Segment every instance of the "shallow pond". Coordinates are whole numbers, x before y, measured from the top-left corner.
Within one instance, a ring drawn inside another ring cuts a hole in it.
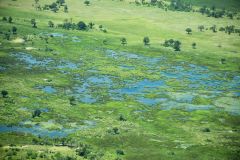
[[[44,128],[40,125],[32,125],[29,127],[24,127],[24,123],[20,123],[20,125],[18,126],[14,126],[0,125],[0,132],[10,132],[25,133],[34,134],[32,135],[38,136],[54,138],[59,137],[65,137],[79,130],[82,130],[91,128],[96,126],[96,122],[88,120],[86,120],[82,122],[84,122],[84,125],[77,126],[73,128],[63,128],[56,130],[51,130]],[[48,121],[47,124],[52,123],[53,123],[52,121]],[[46,122],[40,122],[44,124]]]
[[[200,66],[183,62],[171,62],[166,58],[161,56],[157,57],[153,57],[143,56],[138,54],[125,52],[116,52],[112,50],[106,50],[104,53],[109,59],[120,60],[121,64],[120,67],[127,72],[129,70],[133,70],[141,64],[147,67],[150,73],[157,75],[162,79],[154,80],[150,80],[148,79],[136,80],[133,76],[123,81],[116,77],[112,77],[108,75],[100,75],[98,70],[90,70],[85,72],[89,74],[87,77],[80,77],[79,74],[74,74],[73,80],[77,80],[72,88],[70,88],[70,94],[83,103],[95,103],[101,100],[102,94],[101,89],[107,89],[110,99],[118,101],[123,101],[127,95],[133,98],[140,103],[153,106],[158,104],[168,108],[185,108],[181,105],[187,104],[187,110],[202,109],[208,109],[214,106],[210,106],[192,105],[193,98],[197,95],[204,96],[203,91],[207,91],[209,98],[215,99],[228,93],[229,93],[236,97],[239,97],[240,85],[240,77],[237,73],[223,72],[215,72],[210,70],[204,66]],[[17,59],[26,63],[29,69],[33,67],[44,67],[50,69],[56,69],[65,73],[71,74],[71,70],[78,69],[80,65],[66,60],[61,60],[57,61],[49,58],[38,59],[27,53],[20,52],[13,54]],[[45,93],[57,93],[56,89],[50,86],[46,86],[41,88]],[[171,95],[170,98],[158,96],[162,94]],[[148,94],[158,95],[153,98],[148,98]],[[128,62],[125,64],[129,59],[131,63],[130,67]],[[70,69],[67,72],[63,69]],[[169,90],[174,90],[174,92],[167,91]],[[189,92],[193,92],[190,95]]]

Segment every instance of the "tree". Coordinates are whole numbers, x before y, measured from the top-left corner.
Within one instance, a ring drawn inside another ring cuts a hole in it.
[[[149,37],[144,37],[143,41],[144,45],[150,45],[150,41]]]
[[[56,13],[59,9],[56,7],[54,8],[51,9],[51,10]]]
[[[10,40],[10,36],[11,36],[10,32],[6,32],[5,34],[4,32],[5,39]]]
[[[54,27],[54,23],[52,21],[48,21],[48,25],[51,29],[52,28]]]
[[[225,64],[226,63],[226,59],[225,58],[221,58],[221,64]]]
[[[86,158],[87,158],[90,153],[91,153],[90,148],[88,145],[82,144],[76,149],[76,154],[79,156]]]
[[[199,25],[198,27],[199,31],[203,32],[202,31],[204,30],[204,26],[203,25]]]
[[[11,16],[8,18],[8,22],[11,23],[12,23],[13,20]]]
[[[93,29],[93,28],[95,24],[92,22],[91,21],[88,25],[89,28],[92,29]]]
[[[7,17],[4,16],[2,19],[2,21],[7,21]]]
[[[175,41],[173,47],[175,51],[180,51],[181,42],[179,41]]]
[[[185,31],[188,33],[186,34],[191,34],[192,30],[191,28],[187,28]]]
[[[37,28],[36,24],[36,20],[35,19],[31,19],[31,23],[33,28]]]
[[[215,11],[216,9],[215,5],[214,7],[213,5],[211,8],[212,11]]]
[[[84,3],[85,5],[89,6],[90,5],[90,1],[89,0],[85,0]]]
[[[36,5],[39,1],[40,0],[35,0]]]
[[[127,41],[125,37],[124,37],[120,39],[121,43],[123,46],[127,44]]]
[[[41,110],[40,109],[36,109],[33,113],[32,118],[39,117],[40,117],[41,114]]]
[[[192,44],[192,48],[195,49],[196,49],[196,43],[194,41]]]
[[[13,34],[17,34],[17,29],[14,25],[12,28],[12,32]]]
[[[207,10],[207,6],[204,6],[200,8],[199,12],[203,14],[205,14]]]
[[[150,1],[151,5],[156,5],[157,1],[158,0],[152,0]]]
[[[75,96],[74,98],[73,96],[69,98],[70,105],[73,105],[71,106],[76,105],[76,101]]]
[[[9,91],[3,90],[1,92],[3,98],[7,98],[8,92]]]
[[[210,27],[210,31],[211,29],[214,33],[217,32],[217,28],[216,25],[212,25],[214,26]]]
[[[114,127],[113,130],[113,134],[116,134],[114,135],[119,134],[120,134],[119,129],[116,127]]]
[[[62,6],[65,2],[65,0],[58,0],[55,2]]]
[[[67,13],[68,12],[68,8],[66,4],[64,7],[64,12]]]
[[[87,25],[82,21],[80,21],[79,23],[78,21],[77,28],[79,30],[86,30],[87,29]]]

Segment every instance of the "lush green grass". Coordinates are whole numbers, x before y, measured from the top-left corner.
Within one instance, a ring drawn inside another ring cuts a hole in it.
[[[238,29],[240,22],[236,19],[222,18],[218,19],[206,17],[198,13],[165,11],[155,7],[136,6],[128,1],[91,1],[91,6],[85,6],[82,1],[66,0],[69,9],[69,13],[45,11],[36,11],[32,6],[33,0],[19,0],[15,1],[1,0],[0,5],[0,16],[13,16],[13,24],[0,21],[0,31],[5,32],[13,26],[18,28],[18,35],[12,35],[8,42],[1,33],[0,58],[0,66],[8,68],[5,72],[0,72],[0,90],[6,90],[10,93],[8,98],[0,98],[0,124],[15,125],[30,119],[32,124],[38,124],[44,128],[53,129],[65,127],[80,126],[84,124],[84,120],[90,120],[96,122],[95,127],[77,131],[67,136],[75,146],[58,146],[61,140],[55,142],[53,139],[36,138],[48,146],[33,142],[34,136],[20,133],[1,133],[0,139],[2,160],[8,152],[10,144],[16,144],[20,151],[13,159],[26,155],[28,150],[32,150],[40,155],[39,150],[43,151],[49,159],[59,152],[82,160],[82,156],[75,156],[75,150],[81,143],[90,145],[91,151],[101,159],[112,160],[117,158],[133,160],[140,159],[158,160],[163,159],[197,159],[201,160],[210,159],[237,159],[239,155],[239,124],[240,120],[239,115],[233,115],[223,109],[227,107],[227,111],[240,104],[239,98],[227,92],[219,97],[213,98],[195,97],[194,104],[207,105],[215,105],[216,109],[187,111],[183,109],[162,110],[163,106],[159,105],[153,107],[147,106],[135,101],[133,96],[127,96],[121,101],[110,100],[107,87],[92,85],[91,92],[97,96],[102,95],[101,101],[91,104],[78,102],[74,107],[69,104],[69,90],[76,84],[83,85],[83,80],[74,80],[74,75],[78,74],[83,79],[92,76],[104,75],[113,76],[112,80],[118,89],[124,86],[123,81],[132,79],[136,82],[143,79],[156,80],[162,79],[161,75],[151,73],[143,60],[127,60],[123,58],[115,59],[106,56],[104,49],[111,49],[117,51],[125,51],[148,57],[162,56],[167,58],[169,65],[175,66],[182,62],[206,66],[215,73],[229,72],[228,81],[239,74],[240,65],[240,37],[237,33],[229,35],[221,32],[214,33],[208,29],[200,33],[197,28],[199,24],[209,28],[214,24],[218,27],[224,27],[228,25],[235,25]],[[25,68],[27,64],[21,63],[9,55],[16,52],[26,52],[40,59],[49,58],[58,61],[63,59],[76,63],[81,63],[80,67],[74,70],[66,69],[70,74],[63,74],[57,69],[48,71],[41,67],[34,67],[30,70]],[[95,23],[95,29],[87,31],[66,30],[47,27],[49,19],[56,24],[62,23],[66,19],[71,19],[76,23],[81,20]],[[172,99],[183,91],[188,83],[185,79],[181,80],[174,79],[165,83],[172,87],[165,90],[173,95],[159,94],[161,87],[146,96],[152,98],[164,96]],[[192,3],[197,6],[205,5],[220,7],[225,6],[229,11],[233,8],[238,9],[239,1],[218,1],[218,2],[199,0]],[[176,52],[161,45],[168,38],[182,41],[181,52]],[[48,44],[39,38],[39,34],[44,32],[51,33],[63,33],[69,36],[64,39],[58,37],[50,38]],[[59,91],[55,94],[49,94],[35,88],[39,85],[45,86],[50,85]],[[13,43],[13,39],[35,34],[33,42]],[[48,108],[49,112],[42,113],[40,117],[32,118],[32,112],[38,108]],[[123,64],[136,67],[132,70],[126,71],[118,66]],[[149,36],[151,45],[147,47],[142,42],[144,36]],[[121,46],[120,37],[127,37],[128,46]],[[71,41],[71,36],[79,36],[81,40],[80,44]],[[36,19],[38,28],[32,28],[30,22],[32,18]],[[101,24],[108,30],[105,34],[97,28]],[[185,30],[189,26],[193,31],[192,35],[187,35]],[[41,5],[48,4],[54,1],[39,0]],[[113,134],[113,127],[119,128],[120,134]],[[198,91],[202,95],[209,95],[209,90]],[[123,150],[125,155],[117,155],[115,150]],[[119,115],[123,115],[128,121],[119,121]],[[226,58],[226,64],[219,63],[222,58]],[[191,49],[194,41],[197,45],[197,49]],[[53,52],[45,51],[46,44]],[[158,66],[157,72],[166,68]],[[98,73],[91,73],[90,70],[98,70]],[[26,47],[36,48],[31,50],[26,50]],[[107,44],[103,45],[103,40],[107,40]],[[234,89],[239,92],[239,87]],[[210,128],[210,132],[205,131]],[[52,123],[48,124],[49,119]]]

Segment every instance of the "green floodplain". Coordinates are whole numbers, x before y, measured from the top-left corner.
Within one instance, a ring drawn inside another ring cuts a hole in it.
[[[48,160],[203,160],[240,160],[240,154],[240,0],[103,0],[0,0],[0,154],[0,159],[7,160],[23,160],[27,159]]]

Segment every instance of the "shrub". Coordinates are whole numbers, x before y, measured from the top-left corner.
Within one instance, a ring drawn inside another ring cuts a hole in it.
[[[120,149],[116,150],[116,154],[119,155],[124,155],[125,154],[123,150],[118,150]]]
[[[79,30],[86,30],[87,29],[87,25],[82,21],[80,21],[79,23],[78,21],[77,28]]]
[[[36,117],[40,117],[41,113],[41,110],[40,109],[36,109],[33,113],[32,117],[35,118]]]
[[[119,120],[122,121],[126,121],[126,117],[125,119],[123,115],[120,115]]]
[[[90,151],[90,147],[88,145],[82,144],[79,146],[80,147],[76,149],[76,153],[77,155],[82,157],[87,158],[88,156],[91,152]]]
[[[210,129],[209,128],[205,128],[201,130],[204,132],[210,132]]]
[[[118,128],[116,127],[114,127],[113,130],[113,134],[116,134],[114,135],[119,134],[120,134],[120,132]]]
[[[76,101],[75,96],[74,98],[73,96],[69,98],[70,104],[71,105],[76,105]]]

